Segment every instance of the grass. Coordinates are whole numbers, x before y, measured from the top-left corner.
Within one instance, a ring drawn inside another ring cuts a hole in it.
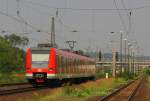
[[[20,73],[13,72],[9,73],[0,73],[0,84],[14,83],[26,82],[25,78],[24,73]]]
[[[150,76],[148,76],[148,81],[150,87]]]
[[[93,96],[104,96],[110,94],[114,89],[120,85],[127,83],[127,81],[123,78],[111,78],[109,79],[104,79],[98,80],[95,82],[89,82],[82,84],[78,85],[68,86],[62,88],[58,88],[58,89],[49,93],[48,94],[48,95],[41,97],[43,96],[37,96],[33,95],[32,99],[20,100],[18,101],[61,101],[59,100],[64,101],[84,101]]]
[[[105,81],[98,83],[91,82],[91,84],[76,86],[78,85],[70,87],[65,87],[64,90],[64,96],[68,96],[83,97],[98,96],[104,96],[109,94],[110,92],[111,91],[118,86],[122,84],[124,84],[127,82],[122,78],[116,78],[118,79],[114,79],[110,80],[110,83],[109,81]]]
[[[150,89],[150,75],[148,73],[147,76],[148,86]]]

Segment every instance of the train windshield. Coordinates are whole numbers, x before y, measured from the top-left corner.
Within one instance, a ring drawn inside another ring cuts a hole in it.
[[[35,68],[44,68],[48,67],[49,55],[50,57],[49,51],[32,51],[32,67]]]

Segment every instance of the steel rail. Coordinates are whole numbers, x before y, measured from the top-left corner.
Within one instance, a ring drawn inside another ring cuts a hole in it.
[[[110,94],[104,97],[97,101],[106,101],[107,100],[116,94],[123,89],[127,87],[131,84],[135,82],[136,81],[132,81],[127,84],[114,91]]]
[[[35,91],[45,89],[48,87],[42,86],[38,88],[33,87],[29,87],[19,88],[14,89],[4,90],[0,91],[0,96],[8,95],[13,94],[22,93],[31,91]]]
[[[26,82],[21,82],[23,83],[10,83],[4,84],[0,84],[0,87],[11,86],[23,85],[30,84]]]
[[[131,81],[127,84],[114,91],[110,94],[104,97],[97,101],[106,101],[112,97],[120,91],[127,87],[136,81],[137,79],[133,81]],[[140,85],[143,81],[143,77],[142,77],[137,87],[136,86],[136,90],[135,88],[132,93],[127,99],[127,101],[132,101],[130,99],[132,98],[140,86]]]
[[[135,89],[134,91],[133,89],[133,91],[129,97],[128,97],[126,101],[132,101],[132,99],[135,95],[136,94],[138,89],[140,89],[140,87],[143,81],[144,81],[144,77],[143,77]]]
[[[37,89],[37,87],[33,87],[33,86],[26,82],[22,83],[18,83],[8,84],[0,84],[0,96],[12,94],[21,93],[29,91],[39,90],[47,87],[43,86],[39,86]],[[7,88],[8,87],[10,88]]]
[[[0,91],[0,96],[5,95],[13,94],[18,93],[26,92],[27,91],[31,91],[35,89],[36,88],[31,87],[27,87],[25,88],[20,88],[16,89],[18,88],[14,89],[4,90]]]

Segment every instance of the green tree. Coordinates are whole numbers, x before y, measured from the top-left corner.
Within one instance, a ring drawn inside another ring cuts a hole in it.
[[[11,44],[5,39],[2,37],[0,37],[0,71],[3,72],[10,71],[16,68],[14,68],[15,66],[14,67],[15,63],[14,61],[16,57],[14,54],[14,50],[12,50]]]
[[[23,36],[24,37],[19,36],[16,34],[13,34],[9,35],[5,35],[4,38],[8,41],[10,42],[13,47],[20,46],[24,47],[26,45],[29,43],[29,39],[27,37]]]
[[[17,71],[19,72],[24,70],[24,60],[25,52],[22,50],[16,47],[13,46],[20,45],[27,45],[28,41],[29,40],[25,38],[27,37],[18,38],[20,37],[6,36],[4,37],[0,36],[0,72],[5,73],[5,72],[8,73],[13,71]],[[25,40],[27,41],[20,41],[20,39]],[[22,42],[22,44],[17,43],[19,42]],[[16,40],[19,39],[18,41]],[[14,41],[15,40],[17,41]]]
[[[23,36],[21,40],[21,43],[23,44],[21,44],[23,47],[27,45],[28,45],[29,41],[29,39],[27,37]]]

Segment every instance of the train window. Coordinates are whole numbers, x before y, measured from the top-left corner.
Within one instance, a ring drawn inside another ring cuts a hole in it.
[[[49,54],[32,54],[32,67],[35,68],[46,68],[48,66]]]
[[[59,66],[59,58],[57,54],[56,57],[57,60],[56,63],[57,65],[57,69]]]
[[[62,61],[64,70],[65,74],[66,72],[66,58],[62,57],[63,59]]]
[[[80,64],[80,60],[78,58],[78,63],[77,63],[79,67]]]
[[[57,70],[59,74],[61,71],[61,59],[59,55],[57,55]]]
[[[61,68],[61,56],[59,55],[57,56],[58,60],[58,68]]]
[[[69,60],[70,59],[66,58],[66,65],[67,73],[69,73]]]
[[[72,73],[75,73],[76,63],[76,59],[72,59]]]
[[[72,73],[75,73],[76,65],[76,59],[72,59],[72,66],[71,64],[72,68]]]
[[[77,72],[80,73],[80,66],[81,62],[80,64],[80,59],[78,59],[78,65]]]
[[[64,57],[62,56],[60,56],[60,64],[61,72],[64,73],[65,69],[64,71],[65,66],[64,68],[65,65],[64,63],[65,63],[64,61]]]
[[[65,74],[66,71],[66,66],[65,59],[62,55],[62,67],[64,71]]]
[[[78,71],[78,66],[79,62],[77,58],[76,60],[76,68],[75,66],[76,70],[75,68],[76,74]]]
[[[62,55],[61,58],[61,67],[64,67],[64,59]]]
[[[32,57],[32,68],[46,68],[48,65],[48,63],[50,55],[50,49],[43,49],[43,50],[36,48],[38,49],[31,49]]]
[[[72,65],[73,62],[71,58],[68,59],[69,65],[69,72],[72,73],[73,69],[73,63]]]

